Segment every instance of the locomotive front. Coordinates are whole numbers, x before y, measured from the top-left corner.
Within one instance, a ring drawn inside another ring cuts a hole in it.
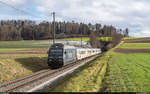
[[[48,66],[50,66],[52,68],[57,68],[63,66],[63,49],[64,45],[60,43],[56,43],[58,44],[53,44],[49,50],[48,55]]]

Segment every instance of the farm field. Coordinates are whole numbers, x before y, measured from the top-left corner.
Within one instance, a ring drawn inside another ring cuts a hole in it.
[[[143,37],[125,37],[123,39],[125,40],[130,39],[128,40],[133,39],[141,39]]]
[[[150,43],[126,43],[122,44],[119,48],[132,49],[150,49]]]
[[[116,53],[112,51],[110,51],[110,55],[111,57],[108,63],[107,70],[107,72],[104,79],[105,79],[104,82],[103,87],[104,85],[104,91],[111,92],[149,92],[150,90],[150,73],[149,75],[150,69],[150,58],[149,60],[150,54],[148,53],[144,53],[126,54]]]
[[[52,43],[52,41],[46,40],[28,40],[24,41],[0,41],[0,51],[8,51],[6,50],[10,51],[25,50],[39,49],[44,48],[49,48],[51,43]]]
[[[115,49],[110,50],[109,53],[110,57],[107,68],[107,71],[104,78],[103,87],[102,91],[109,92],[149,92],[150,90],[150,73],[149,75],[150,69],[150,58],[149,60],[150,54],[150,50],[149,52],[150,44],[148,43],[123,43],[120,48],[124,48],[119,50],[121,51],[115,52]],[[124,49],[129,52],[127,53],[126,53],[122,51]],[[143,50],[146,49],[147,51]]]
[[[142,37],[144,38],[139,38],[129,39],[125,39],[125,42],[128,43],[150,43],[150,38],[148,37]]]

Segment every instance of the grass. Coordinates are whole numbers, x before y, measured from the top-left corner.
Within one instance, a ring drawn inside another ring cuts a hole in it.
[[[81,41],[81,38],[68,38],[65,40],[77,41]],[[88,37],[84,37],[83,39],[82,37],[82,41],[89,41],[89,38]]]
[[[4,49],[8,48],[6,49],[12,48],[16,48],[17,49],[21,48],[24,49],[39,48],[48,48],[50,46],[51,42],[48,40],[27,40],[23,41],[0,41],[0,49],[2,49],[6,48]]]
[[[121,44],[120,48],[133,49],[150,49],[150,43],[123,43],[125,44]]]
[[[0,48],[0,51],[14,51],[27,50],[31,50],[35,48]],[[41,49],[40,47],[39,49]]]
[[[1,54],[0,57],[0,82],[4,82],[9,80],[14,79],[28,75],[41,70],[42,69],[44,69],[48,67],[47,64],[47,54],[15,54],[11,55],[7,54]]]
[[[135,54],[126,54],[116,53],[112,51],[110,53],[111,57],[112,56],[108,63],[108,67],[107,74],[105,77],[105,84],[107,84],[107,88],[106,91],[109,92],[149,92],[150,90],[150,73],[149,75],[150,69],[150,58],[149,60],[150,54],[145,53]]]
[[[99,57],[95,60],[90,62],[87,64],[83,66],[77,70],[79,72],[75,72],[70,75],[66,77],[58,83],[48,89],[44,90],[47,92],[96,92],[100,91],[102,83],[103,78],[106,71],[107,64],[108,58],[108,56],[106,55],[102,57]]]

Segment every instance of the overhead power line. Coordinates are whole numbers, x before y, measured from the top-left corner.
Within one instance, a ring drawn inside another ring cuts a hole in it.
[[[32,13],[19,9],[13,6],[2,1],[0,1],[0,3],[5,5],[21,13],[32,16],[37,17],[37,16],[32,14]]]

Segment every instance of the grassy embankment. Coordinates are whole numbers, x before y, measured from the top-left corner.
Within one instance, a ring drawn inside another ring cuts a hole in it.
[[[8,81],[9,80],[14,79],[28,75],[41,70],[47,68],[47,55],[46,53],[44,54],[0,54],[0,82]],[[46,41],[42,40],[43,41],[1,41],[0,44],[0,52],[8,52],[12,51],[14,52],[20,50],[27,50],[36,49],[47,50],[50,45],[49,46],[49,42],[47,39]]]
[[[95,92],[100,91],[102,83],[103,78],[106,71],[107,64],[109,57],[107,54],[105,56],[99,57],[93,61],[92,61],[85,65],[81,67],[76,71],[78,72],[75,72],[70,75],[69,75],[59,82],[52,87],[51,87],[48,89],[44,91],[49,92],[78,92]]]
[[[47,55],[45,54],[0,54],[0,82],[8,81],[9,80],[14,79],[28,75],[38,71],[42,69],[48,68],[47,67]]]

